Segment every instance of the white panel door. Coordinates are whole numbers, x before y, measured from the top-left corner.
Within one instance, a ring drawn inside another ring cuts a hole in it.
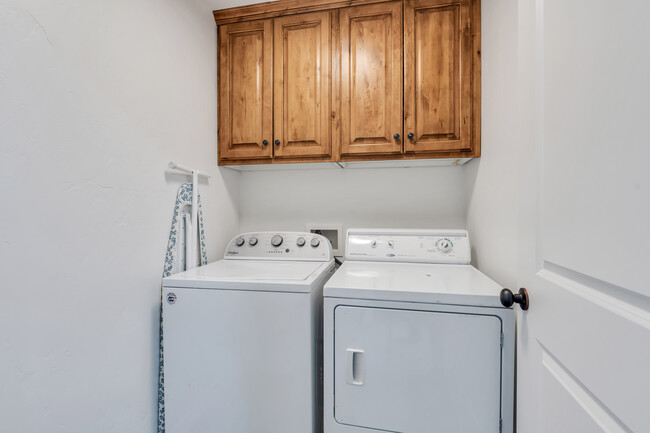
[[[501,413],[501,320],[498,316],[349,306],[340,306],[335,309],[334,342],[334,416],[338,424],[359,427],[359,431],[383,431],[413,433],[443,432],[448,433],[499,433]]]
[[[578,0],[519,0],[519,98],[521,157],[520,232],[520,284],[529,290],[531,305],[527,312],[518,311],[517,424],[519,433],[650,432],[650,170],[649,85],[650,61],[648,54],[650,1]]]

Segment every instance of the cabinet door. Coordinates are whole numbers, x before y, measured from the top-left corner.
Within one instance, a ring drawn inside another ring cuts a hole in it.
[[[331,155],[330,130],[330,60],[331,44],[330,39],[331,29],[329,11],[283,17],[274,19],[274,157],[312,157]]]
[[[219,123],[218,135],[219,159],[270,159],[272,154],[272,77],[271,73],[272,61],[272,27],[271,19],[251,22],[223,25],[219,27],[219,81],[218,85],[219,97],[218,117]]]
[[[347,8],[340,10],[341,72],[341,155],[378,154],[398,154],[402,152],[402,99],[403,85],[402,2],[390,2],[380,4]],[[400,137],[394,138],[397,133]]]
[[[479,121],[472,116],[472,63],[471,0],[405,0],[405,95],[404,104],[405,116],[404,127],[406,152],[470,150],[472,145],[472,132],[473,122]]]

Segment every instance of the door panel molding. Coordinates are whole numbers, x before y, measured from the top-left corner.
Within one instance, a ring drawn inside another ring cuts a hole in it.
[[[603,432],[618,433],[633,433],[633,431],[628,427],[614,414],[582,383],[555,357],[544,346],[540,344],[541,348],[542,364],[545,370],[566,392],[584,412]],[[564,428],[567,427],[561,419],[556,421]]]
[[[532,301],[531,309],[526,313],[528,320],[520,322],[529,329],[523,332],[548,351],[590,391],[604,405],[634,431],[645,431],[650,424],[644,402],[650,401],[650,375],[647,367],[650,363],[650,331],[646,315],[638,308],[635,315],[629,310],[630,306],[605,296],[593,287],[581,284],[545,268],[537,273],[529,291]],[[541,419],[554,414],[541,412]],[[572,420],[572,416],[567,414],[567,420]],[[534,374],[542,374],[541,370]]]
[[[622,288],[550,262],[544,262],[544,268],[537,273],[539,277],[579,296],[586,300],[625,318],[650,331],[650,298],[632,291]]]

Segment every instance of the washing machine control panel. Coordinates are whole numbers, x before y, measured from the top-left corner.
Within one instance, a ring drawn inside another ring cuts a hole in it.
[[[471,253],[468,234],[466,230],[408,230],[349,229],[347,234],[346,255],[346,260],[382,261],[424,263],[457,264],[469,264],[471,260]]]
[[[238,235],[230,241],[224,255],[225,259],[273,260],[316,261],[329,261],[333,259],[331,245],[327,238],[316,234],[304,232],[251,232]]]

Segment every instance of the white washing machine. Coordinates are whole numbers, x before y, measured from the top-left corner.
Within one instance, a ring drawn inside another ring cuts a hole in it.
[[[195,433],[216,432],[239,433],[316,433],[320,422],[319,402],[323,393],[320,384],[322,361],[322,287],[335,271],[330,243],[322,236],[306,233],[258,232],[239,235],[230,242],[222,260],[163,279],[163,312],[166,433]]]
[[[514,390],[514,310],[502,306],[499,298],[501,287],[470,265],[470,246],[467,232],[463,230],[378,230],[350,229],[347,234],[346,260],[324,287],[324,433],[400,432],[405,433],[496,433],[513,431]]]

